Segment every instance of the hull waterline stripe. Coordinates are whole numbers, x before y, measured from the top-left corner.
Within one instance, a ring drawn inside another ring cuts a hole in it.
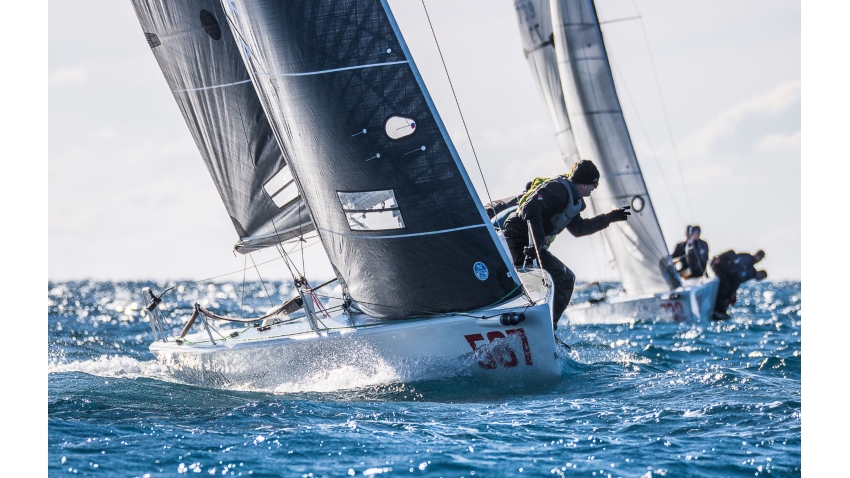
[[[252,82],[251,78],[246,80],[223,84],[204,87],[182,89],[172,90],[174,92],[187,92],[204,90],[215,89],[230,86],[242,84]]]
[[[342,233],[322,228],[317,228],[318,230],[341,236],[359,239],[384,239],[403,238],[420,236],[446,233],[469,229],[481,227],[487,228],[485,224],[479,224],[468,226],[444,230],[434,231],[419,233],[397,235],[385,236],[365,236]]]
[[[272,73],[258,72],[255,74],[275,77],[286,77],[305,76],[322,74],[357,69],[403,64],[407,64],[409,62],[405,60],[406,61],[401,61],[360,65],[319,71],[298,73]]]

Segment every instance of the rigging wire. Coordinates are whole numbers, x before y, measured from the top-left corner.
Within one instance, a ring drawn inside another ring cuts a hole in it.
[[[241,296],[240,311],[240,318],[244,318],[244,305],[245,287],[245,283],[247,267],[247,257],[244,258],[243,275],[243,279]]]
[[[193,282],[198,283],[205,282],[241,272],[242,272],[246,269],[242,269],[229,272],[219,275],[195,281]],[[263,265],[279,260],[283,259],[283,257],[277,257],[257,264],[258,265]],[[314,246],[319,242],[315,242],[303,247],[306,248]],[[313,239],[319,236],[310,236],[305,239]],[[290,253],[293,251],[289,251]]]
[[[274,302],[271,296],[266,288],[265,282],[262,278],[260,274],[259,270],[254,262],[253,258],[250,253],[247,255],[250,256],[250,257],[255,269],[256,270],[265,291],[270,301],[272,306],[275,306]]]
[[[690,222],[694,222],[693,212],[691,207],[690,200],[687,189],[684,184],[684,177],[681,170],[680,161],[676,145],[670,125],[665,101],[661,91],[655,66],[655,62],[650,48],[645,29],[642,20],[637,23],[640,26],[646,48],[650,61],[650,65],[653,73],[653,77],[656,88],[661,104],[666,127],[671,144],[681,184],[685,197],[687,207],[690,218]],[[640,12],[634,0],[631,1],[638,14],[638,18],[640,18]]]
[[[464,118],[448,71],[429,15],[425,4],[425,0],[421,0],[422,5],[437,48],[455,101],[469,142],[480,174],[490,203],[493,201],[491,196],[479,161]]]
[[[648,148],[651,156],[656,166],[661,173],[665,189],[670,197],[676,211],[677,216],[680,222],[684,223],[678,204],[669,186],[670,182],[667,177],[651,145],[650,139],[636,105],[632,101],[632,96],[623,78],[619,73],[619,69],[613,59],[609,55],[609,61],[611,65],[612,73],[618,77],[625,93],[626,99],[634,111],[640,129],[647,141]]]

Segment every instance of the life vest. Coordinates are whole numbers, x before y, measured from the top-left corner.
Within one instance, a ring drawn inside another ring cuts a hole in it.
[[[575,199],[579,194],[573,183],[562,176],[559,176],[555,179],[566,188],[568,193],[567,204],[566,208],[559,214],[557,214],[551,218],[550,222],[553,228],[552,238],[562,232],[569,222],[581,213],[583,202],[580,198],[576,204]]]
[[[567,205],[564,210],[550,218],[550,224],[553,232],[549,235],[553,241],[556,235],[563,231],[572,219],[579,215],[582,209],[583,202],[580,198],[578,202],[574,200],[578,196],[578,192],[572,182],[568,180],[569,175],[560,175],[555,178],[535,178],[526,194],[521,197],[518,202],[518,210],[536,195],[539,189],[550,182],[555,181],[564,186],[567,192]]]

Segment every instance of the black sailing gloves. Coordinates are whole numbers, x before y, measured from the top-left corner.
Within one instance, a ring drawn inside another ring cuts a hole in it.
[[[621,208],[615,209],[610,212],[606,214],[608,218],[611,223],[621,221],[626,221],[628,217],[631,213],[629,212],[630,206],[626,206]]]

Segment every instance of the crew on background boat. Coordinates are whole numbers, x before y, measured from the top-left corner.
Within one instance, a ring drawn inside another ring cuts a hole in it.
[[[728,307],[737,301],[737,289],[745,282],[752,279],[761,280],[767,278],[767,272],[763,270],[756,270],[754,265],[764,259],[765,253],[762,249],[753,254],[743,253],[737,253],[732,249],[712,258],[711,265],[712,269],[719,280],[718,290],[713,319],[720,320],[729,318],[727,311]]]
[[[574,164],[571,173],[549,179],[537,178],[526,193],[520,198],[517,210],[510,214],[504,224],[504,234],[515,265],[519,268],[524,267],[539,256],[540,266],[550,274],[554,285],[553,314],[555,329],[561,316],[568,306],[575,284],[575,274],[549,251],[548,247],[554,238],[566,228],[575,237],[585,236],[605,229],[614,221],[627,221],[629,205],[589,219],[582,218],[580,214],[587,206],[582,198],[589,197],[598,185],[600,175],[596,166],[589,160],[583,160]],[[537,249],[529,241],[529,232],[527,222],[529,222]]]
[[[708,263],[708,253],[709,249],[708,245],[704,240],[700,239],[701,229],[697,224],[693,226],[689,225],[686,231],[686,240],[677,244],[671,255],[682,278],[697,278],[706,274]]]

